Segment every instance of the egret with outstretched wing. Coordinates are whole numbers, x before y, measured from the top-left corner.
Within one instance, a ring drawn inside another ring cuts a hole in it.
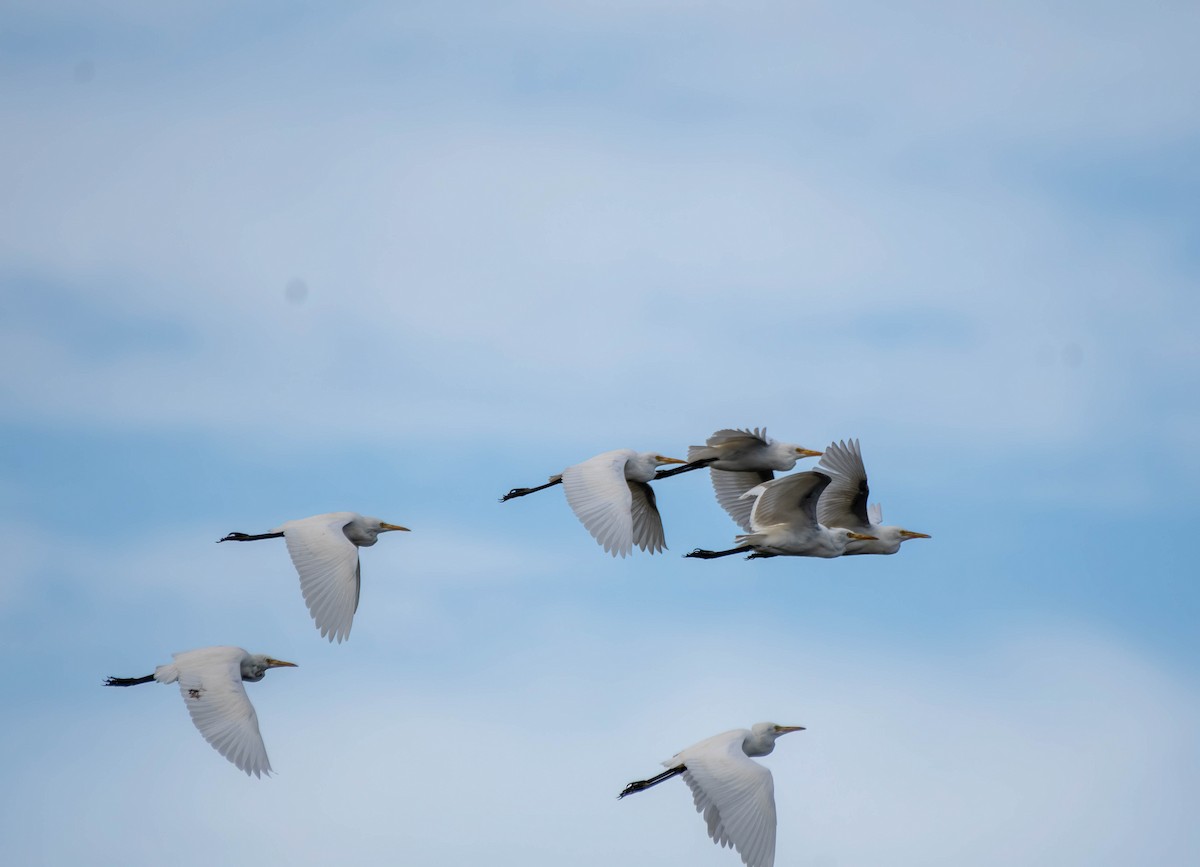
[[[756,724],[750,729],[737,729],[708,738],[681,751],[663,764],[668,770],[649,779],[632,782],[619,794],[618,799],[642,791],[680,774],[691,789],[696,810],[703,814],[710,838],[719,845],[736,849],[746,867],[770,867],[774,864],[777,820],[772,775],[768,769],[750,758],[768,755],[773,751],[776,739],[786,733],[804,730],[803,726],[785,726],[765,722]]]
[[[296,667],[294,663],[278,660],[265,655],[251,654],[241,648],[228,646],[214,646],[173,654],[173,662],[156,668],[154,674],[135,678],[108,677],[104,685],[126,687],[154,681],[166,684],[177,683],[194,724],[207,742],[223,756],[248,775],[269,775],[271,770],[255,711],[244,689],[243,681],[258,682],[269,668]]]
[[[374,546],[380,533],[388,531],[408,531],[406,527],[383,522],[379,519],[350,512],[334,512],[286,522],[276,529],[263,534],[231,533],[217,541],[249,541],[283,537],[295,568],[299,575],[304,600],[321,635],[339,643],[348,637],[360,599],[361,577],[358,548]]]
[[[813,470],[789,475],[757,486],[742,496],[754,499],[750,520],[752,532],[735,537],[737,547],[722,551],[696,550],[684,556],[705,559],[711,559],[752,551],[750,558],[781,556],[796,556],[834,558],[842,555],[851,540],[871,540],[873,536],[841,528],[831,528],[821,525],[816,519],[816,507],[819,498],[832,479],[828,476]]]
[[[566,498],[573,512],[603,549],[614,556],[627,557],[635,546],[652,554],[666,549],[664,532],[654,493],[649,484],[659,465],[685,462],[652,452],[637,452],[631,449],[618,449],[602,453],[566,469],[541,486],[513,489],[502,498],[502,502],[559,484],[563,485]]]
[[[704,446],[688,446],[688,462],[680,467],[659,472],[655,478],[663,478],[708,466],[717,501],[738,525],[747,531],[751,531],[750,516],[753,500],[742,498],[747,491],[774,478],[774,473],[791,471],[800,458],[819,456],[823,453],[792,443],[779,442],[768,437],[765,428],[725,429],[717,431],[707,439]]]

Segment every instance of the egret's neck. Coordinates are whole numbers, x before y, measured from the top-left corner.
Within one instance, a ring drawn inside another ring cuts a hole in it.
[[[648,482],[654,478],[657,470],[658,464],[653,454],[640,454],[627,461],[625,467],[625,478],[631,481]]]
[[[768,755],[773,751],[777,735],[773,732],[759,733],[752,732],[743,740],[743,750],[747,756],[755,757]]]

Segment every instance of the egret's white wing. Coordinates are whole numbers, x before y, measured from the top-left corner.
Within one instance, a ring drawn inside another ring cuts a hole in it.
[[[624,557],[631,553],[633,542],[632,494],[625,478],[625,465],[637,453],[628,448],[603,453],[564,470],[562,474],[565,495],[572,510],[588,531],[607,552]]]
[[[717,431],[707,439],[707,445],[712,446],[722,445],[735,440],[752,440],[763,446],[770,442],[765,429],[755,428],[753,429],[724,429]]]
[[[360,577],[358,549],[345,535],[343,528],[356,517],[352,512],[338,512],[287,522],[281,528],[293,563],[298,573],[305,602],[321,635],[339,643],[349,636],[359,597]]]
[[[242,771],[258,777],[271,771],[255,711],[246,694],[241,677],[241,661],[247,655],[243,649],[234,647],[212,647],[173,655],[179,688],[193,722],[207,742]]]
[[[774,478],[774,474],[771,470],[745,472],[741,471],[727,471],[710,468],[710,474],[717,501],[738,525],[748,532],[752,529],[750,519],[754,501],[751,497],[743,499],[743,495],[749,490]]]
[[[830,483],[830,477],[814,471],[808,471],[785,476],[765,483],[758,488],[759,492],[754,502],[751,518],[752,527],[756,532],[761,528],[783,524],[799,527],[815,525],[818,498]]]
[[[708,739],[681,752],[677,757],[686,767],[683,777],[691,790],[697,811],[703,814],[711,838],[721,846],[730,846],[738,852],[747,867],[772,867],[774,860],[777,821],[772,776],[769,770],[748,757],[741,747],[748,731],[735,730]]]
[[[860,444],[856,438],[848,441],[839,441],[830,444],[823,453],[818,464],[818,469],[830,475],[841,475],[854,479],[866,479],[867,475],[861,454]]]
[[[723,429],[715,432],[712,436],[708,437],[704,446],[689,446],[688,453],[688,460],[692,461],[717,456],[720,452],[713,453],[712,449],[718,447],[725,447],[736,443],[738,447],[730,450],[737,451],[743,448],[766,446],[769,442],[765,429],[756,429]]]
[[[871,524],[867,507],[869,492],[868,481],[857,439],[847,442],[836,442],[827,447],[817,468],[831,477],[831,483],[821,495],[818,504],[817,517],[820,523],[830,527],[838,527],[866,533],[870,530]]]
[[[649,483],[626,480],[631,495],[632,541],[641,549],[652,554],[666,550],[665,537],[660,515],[657,509],[655,495]]]

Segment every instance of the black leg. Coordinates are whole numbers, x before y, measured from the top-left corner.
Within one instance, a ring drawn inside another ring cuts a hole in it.
[[[516,488],[512,489],[500,499],[501,503],[511,499],[527,495],[553,486],[561,483],[562,479],[558,478],[540,486],[525,488]]]
[[[154,680],[154,675],[148,675],[140,678],[128,678],[110,677],[105,680],[104,686],[120,686],[124,687],[146,683],[150,682]]]
[[[658,480],[705,467],[717,460],[717,458],[708,458],[687,463],[669,470],[661,470],[656,472],[654,480]]]
[[[683,773],[687,766],[681,765],[663,772],[649,779],[640,781],[635,781],[628,784],[625,788],[617,797],[619,799],[631,794],[642,791],[666,780]]]
[[[690,553],[683,556],[688,558],[711,559],[752,551],[753,547],[746,545],[723,551],[714,551],[702,549],[696,549]]]
[[[250,541],[273,538],[280,538],[284,536],[282,532],[251,535],[237,532],[233,532],[216,541],[219,543],[229,541]]]

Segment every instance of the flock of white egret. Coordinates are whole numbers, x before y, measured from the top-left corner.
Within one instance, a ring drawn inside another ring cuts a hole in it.
[[[666,550],[663,526],[650,482],[708,467],[718,503],[745,533],[735,536],[735,547],[721,551],[697,549],[686,557],[707,559],[748,552],[747,559],[781,556],[832,558],[848,555],[897,553],[903,541],[930,536],[883,523],[879,505],[868,505],[869,488],[858,440],[834,442],[823,452],[769,439],[764,428],[718,430],[701,446],[689,446],[687,461],[628,449],[608,451],[562,470],[541,486],[511,489],[502,502],[562,484],[569,507],[605,552],[625,558],[635,546],[651,554]],[[683,750],[663,763],[668,770],[649,779],[632,782],[618,795],[619,799],[680,775],[690,787],[697,811],[703,814],[712,841],[736,849],[746,867],[772,867],[777,825],[771,772],[750,758],[770,754],[778,736],[804,728],[764,722],[716,735]],[[175,653],[171,662],[140,678],[108,677],[107,686],[130,686],[150,682],[177,683],[196,729],[219,753],[248,775],[270,774],[271,769],[254,710],[242,683],[260,681],[268,669],[296,664],[226,645]],[[351,512],[336,512],[289,521],[264,534],[229,533],[218,542],[283,538],[299,579],[304,600],[321,636],[339,643],[348,638],[359,601],[361,578],[358,548],[373,546],[381,533],[409,529]],[[816,469],[775,478],[775,472],[790,472],[800,458],[821,457]]]

